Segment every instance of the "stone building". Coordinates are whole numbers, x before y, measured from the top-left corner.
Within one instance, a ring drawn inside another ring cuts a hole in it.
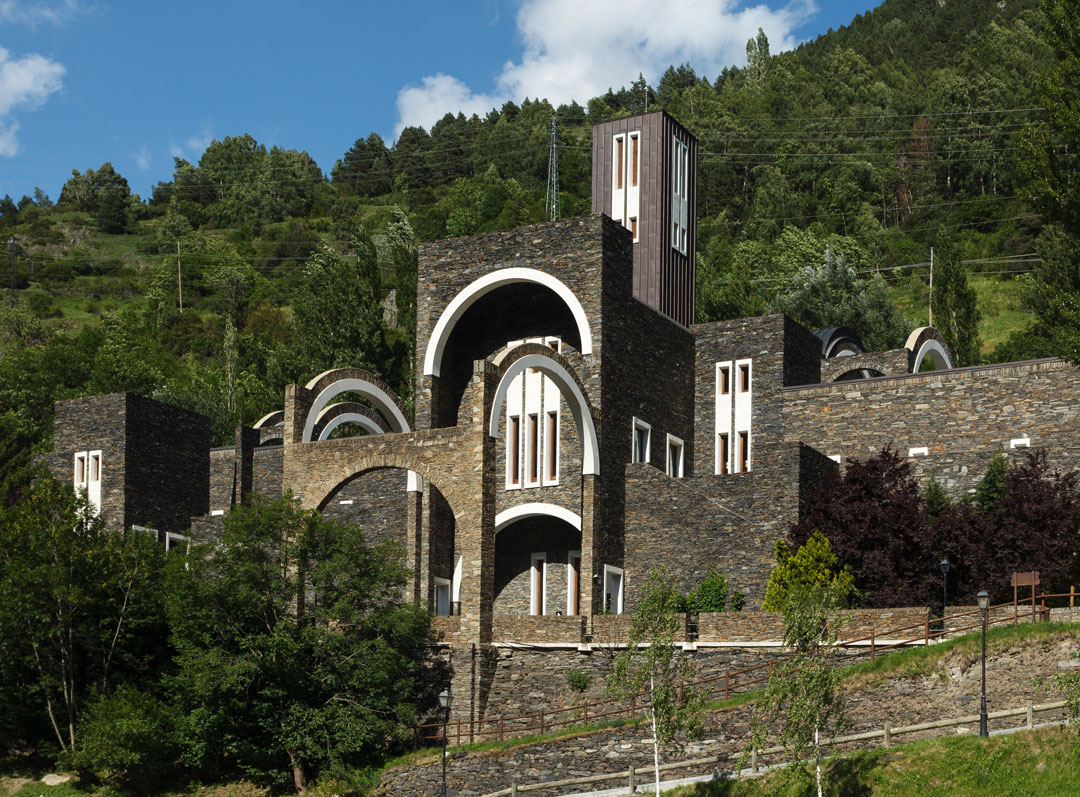
[[[1080,387],[1077,370],[1055,359],[953,370],[941,336],[931,328],[917,329],[899,351],[865,352],[851,329],[809,330],[781,315],[693,325],[696,140],[663,111],[603,123],[594,132],[593,215],[422,245],[419,259],[414,412],[379,377],[358,369],[336,369],[286,389],[282,409],[237,432],[235,446],[210,450],[205,418],[128,394],[59,402],[52,469],[90,492],[110,527],[147,525],[175,535],[192,526],[204,531],[252,491],[275,496],[288,489],[303,505],[363,526],[371,538],[399,541],[413,572],[412,595],[438,613],[437,629],[450,652],[457,717],[481,719],[499,688],[499,653],[523,642],[561,662],[590,652],[597,624],[632,608],[645,571],[662,563],[684,590],[718,568],[758,606],[772,565],[773,544],[800,515],[806,496],[846,457],[865,457],[888,445],[912,458],[919,474],[934,473],[958,493],[972,488],[994,452],[1047,445],[1054,465],[1076,468]]]

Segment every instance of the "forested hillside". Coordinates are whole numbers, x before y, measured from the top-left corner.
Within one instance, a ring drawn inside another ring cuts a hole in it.
[[[109,163],[73,172],[55,203],[43,194],[0,201],[0,230],[13,258],[12,298],[0,324],[0,478],[9,492],[23,476],[29,447],[46,445],[54,399],[117,390],[145,393],[210,415],[218,442],[228,442],[235,421],[250,422],[281,404],[284,385],[338,365],[362,365],[378,371],[406,397],[411,391],[416,242],[501,229],[543,220],[551,118],[557,118],[562,215],[590,211],[591,123],[631,113],[664,107],[699,137],[698,317],[707,321],[782,310],[813,327],[849,324],[874,348],[897,347],[913,324],[927,322],[930,251],[934,250],[933,321],[949,339],[961,364],[1058,352],[1051,329],[1030,326],[1039,308],[1038,284],[1049,282],[1035,244],[1054,199],[1029,187],[1073,167],[1071,155],[1053,163],[1068,143],[1067,119],[1046,110],[1054,95],[1039,81],[1064,59],[1054,56],[1054,7],[1027,0],[888,0],[880,8],[791,52],[772,56],[764,33],[747,43],[748,65],[706,77],[687,64],[671,66],[654,87],[642,79],[587,101],[553,108],[545,99],[510,103],[481,117],[448,114],[430,129],[406,128],[392,147],[375,133],[361,136],[327,172],[304,152],[264,146],[245,133],[211,143],[196,164],[177,159],[172,180],[139,198]]]

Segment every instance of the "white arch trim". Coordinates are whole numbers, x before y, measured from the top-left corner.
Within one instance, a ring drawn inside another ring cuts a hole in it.
[[[318,438],[319,441],[327,440],[334,429],[346,423],[354,423],[362,427],[370,434],[376,435],[384,433],[382,428],[369,417],[360,413],[350,412],[341,414],[330,421],[321,431]],[[316,425],[328,411],[336,405],[330,405],[320,412]]]
[[[546,503],[528,503],[509,508],[499,513],[495,519],[495,530],[496,534],[512,523],[525,518],[541,516],[554,517],[569,524],[580,532],[582,525],[581,516],[569,509]]]
[[[467,309],[481,297],[498,288],[510,284],[527,282],[541,285],[550,289],[566,304],[574,318],[579,334],[582,354],[592,354],[591,328],[583,307],[574,294],[565,284],[550,274],[531,268],[515,267],[497,270],[477,279],[456,295],[443,312],[435,326],[425,352],[423,368],[424,376],[439,376],[444,349],[451,332]]]
[[[924,342],[915,356],[915,368],[914,373],[918,373],[922,363],[924,356],[929,355],[938,370],[948,370],[953,367],[949,359],[948,353],[944,349],[939,341],[931,339]]]
[[[275,410],[265,415],[256,422],[253,428],[263,428],[275,416],[282,415],[281,421],[283,422],[283,416],[284,414],[282,410]]]
[[[319,418],[331,399],[343,392],[355,392],[370,400],[381,413],[393,431],[398,433],[412,431],[408,421],[391,396],[374,384],[365,380],[356,378],[346,378],[334,382],[325,388],[315,399],[307,415],[303,433],[302,442],[311,442],[314,428]],[[407,492],[420,492],[423,488],[422,476],[410,470],[407,474]],[[308,382],[313,385],[321,375]]]
[[[344,378],[329,385],[316,397],[306,418],[302,442],[311,442],[314,428],[322,412],[332,398],[344,392],[358,393],[371,401],[385,418],[393,432],[406,432],[411,431],[408,421],[391,396],[377,386],[365,380],[356,378]]]
[[[582,444],[582,475],[598,475],[600,466],[598,442],[594,423],[585,397],[569,372],[560,364],[547,355],[528,354],[513,362],[501,379],[494,397],[489,422],[489,435],[498,438],[499,422],[510,385],[514,378],[528,368],[535,368],[553,380],[566,400],[575,421]]]

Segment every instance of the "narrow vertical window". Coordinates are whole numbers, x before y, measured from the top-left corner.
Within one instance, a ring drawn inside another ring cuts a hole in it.
[[[749,433],[742,430],[739,434],[739,472],[747,472],[749,469]]]
[[[546,442],[548,455],[547,458],[547,478],[554,481],[558,475],[558,413],[553,411],[547,413],[547,419]]]
[[[638,225],[636,216],[630,219],[630,228],[633,238],[636,242],[638,239]]]
[[[632,457],[632,461],[636,463],[648,463],[650,460],[651,427],[646,423],[635,418],[633,422]]]
[[[528,416],[528,446],[529,468],[529,482],[536,482],[539,478],[539,430],[538,415],[534,413]]]
[[[535,615],[544,615],[546,611],[546,553],[533,553],[531,559],[531,583],[530,614]]]
[[[510,459],[509,467],[511,478],[511,484],[516,485],[520,484],[520,420],[518,416],[512,416],[510,419],[510,427],[508,435],[508,455]]]
[[[722,367],[719,369],[720,393],[722,395],[728,395],[730,392],[730,369],[727,367]]]
[[[76,487],[85,486],[86,482],[86,456],[83,452],[75,455],[74,464],[74,483]]]
[[[718,470],[721,475],[726,475],[729,471],[729,435],[725,433],[718,434]]]
[[[673,478],[683,478],[683,441],[669,434],[667,437],[667,453],[666,464],[667,474]]]
[[[631,186],[638,186],[638,181],[639,144],[639,137],[636,135],[631,135]]]
[[[100,454],[93,454],[90,456],[89,481],[92,482],[96,482],[100,481]]]
[[[581,559],[580,552],[572,551],[568,555],[567,614],[570,616],[576,616],[580,614],[580,577]]]
[[[624,140],[621,136],[616,139],[616,189],[622,189],[624,185],[623,179],[624,165]]]
[[[672,177],[672,246],[682,254],[687,254],[687,233],[689,222],[689,213],[687,183],[688,179],[688,146],[677,139],[673,139]]]
[[[740,379],[739,388],[740,392],[749,392],[750,388],[750,365],[747,363],[739,365],[739,375]]]

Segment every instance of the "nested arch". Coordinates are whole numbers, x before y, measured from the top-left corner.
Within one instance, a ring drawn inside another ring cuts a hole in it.
[[[950,351],[941,333],[933,327],[922,327],[914,330],[906,341],[905,346],[909,353],[909,363],[911,373],[919,373],[924,356],[929,356],[937,370],[947,370],[953,368]]]
[[[496,534],[519,520],[536,517],[550,517],[564,522],[580,532],[582,525],[581,515],[571,510],[554,504],[535,502],[514,506],[502,511],[495,517],[495,530]]]
[[[309,381],[305,387],[316,394],[305,419],[302,442],[312,442],[315,427],[323,410],[335,396],[348,392],[359,394],[373,404],[383,417],[391,432],[408,432],[411,427],[403,406],[389,386],[375,375],[362,369],[346,368],[327,371]]]
[[[499,421],[503,412],[508,391],[513,380],[527,369],[532,368],[542,373],[553,381],[560,391],[574,419],[582,446],[582,475],[599,475],[600,464],[598,440],[592,411],[583,387],[567,361],[563,356],[540,344],[524,344],[502,351],[493,361],[498,368],[498,384],[493,400],[489,418],[488,435],[498,438],[499,434]]]
[[[427,376],[440,376],[443,356],[447,343],[456,324],[474,303],[487,294],[501,287],[517,283],[531,283],[545,287],[557,295],[572,315],[580,340],[582,354],[592,354],[592,343],[591,328],[583,306],[570,288],[557,278],[537,269],[517,267],[496,270],[477,279],[457,294],[445,308],[433,330],[424,355],[423,374]]]
[[[327,440],[335,429],[346,423],[353,423],[363,428],[368,434],[377,435],[389,432],[387,422],[366,406],[357,402],[342,402],[335,404],[331,404],[320,411],[316,419],[313,435],[319,441]]]

